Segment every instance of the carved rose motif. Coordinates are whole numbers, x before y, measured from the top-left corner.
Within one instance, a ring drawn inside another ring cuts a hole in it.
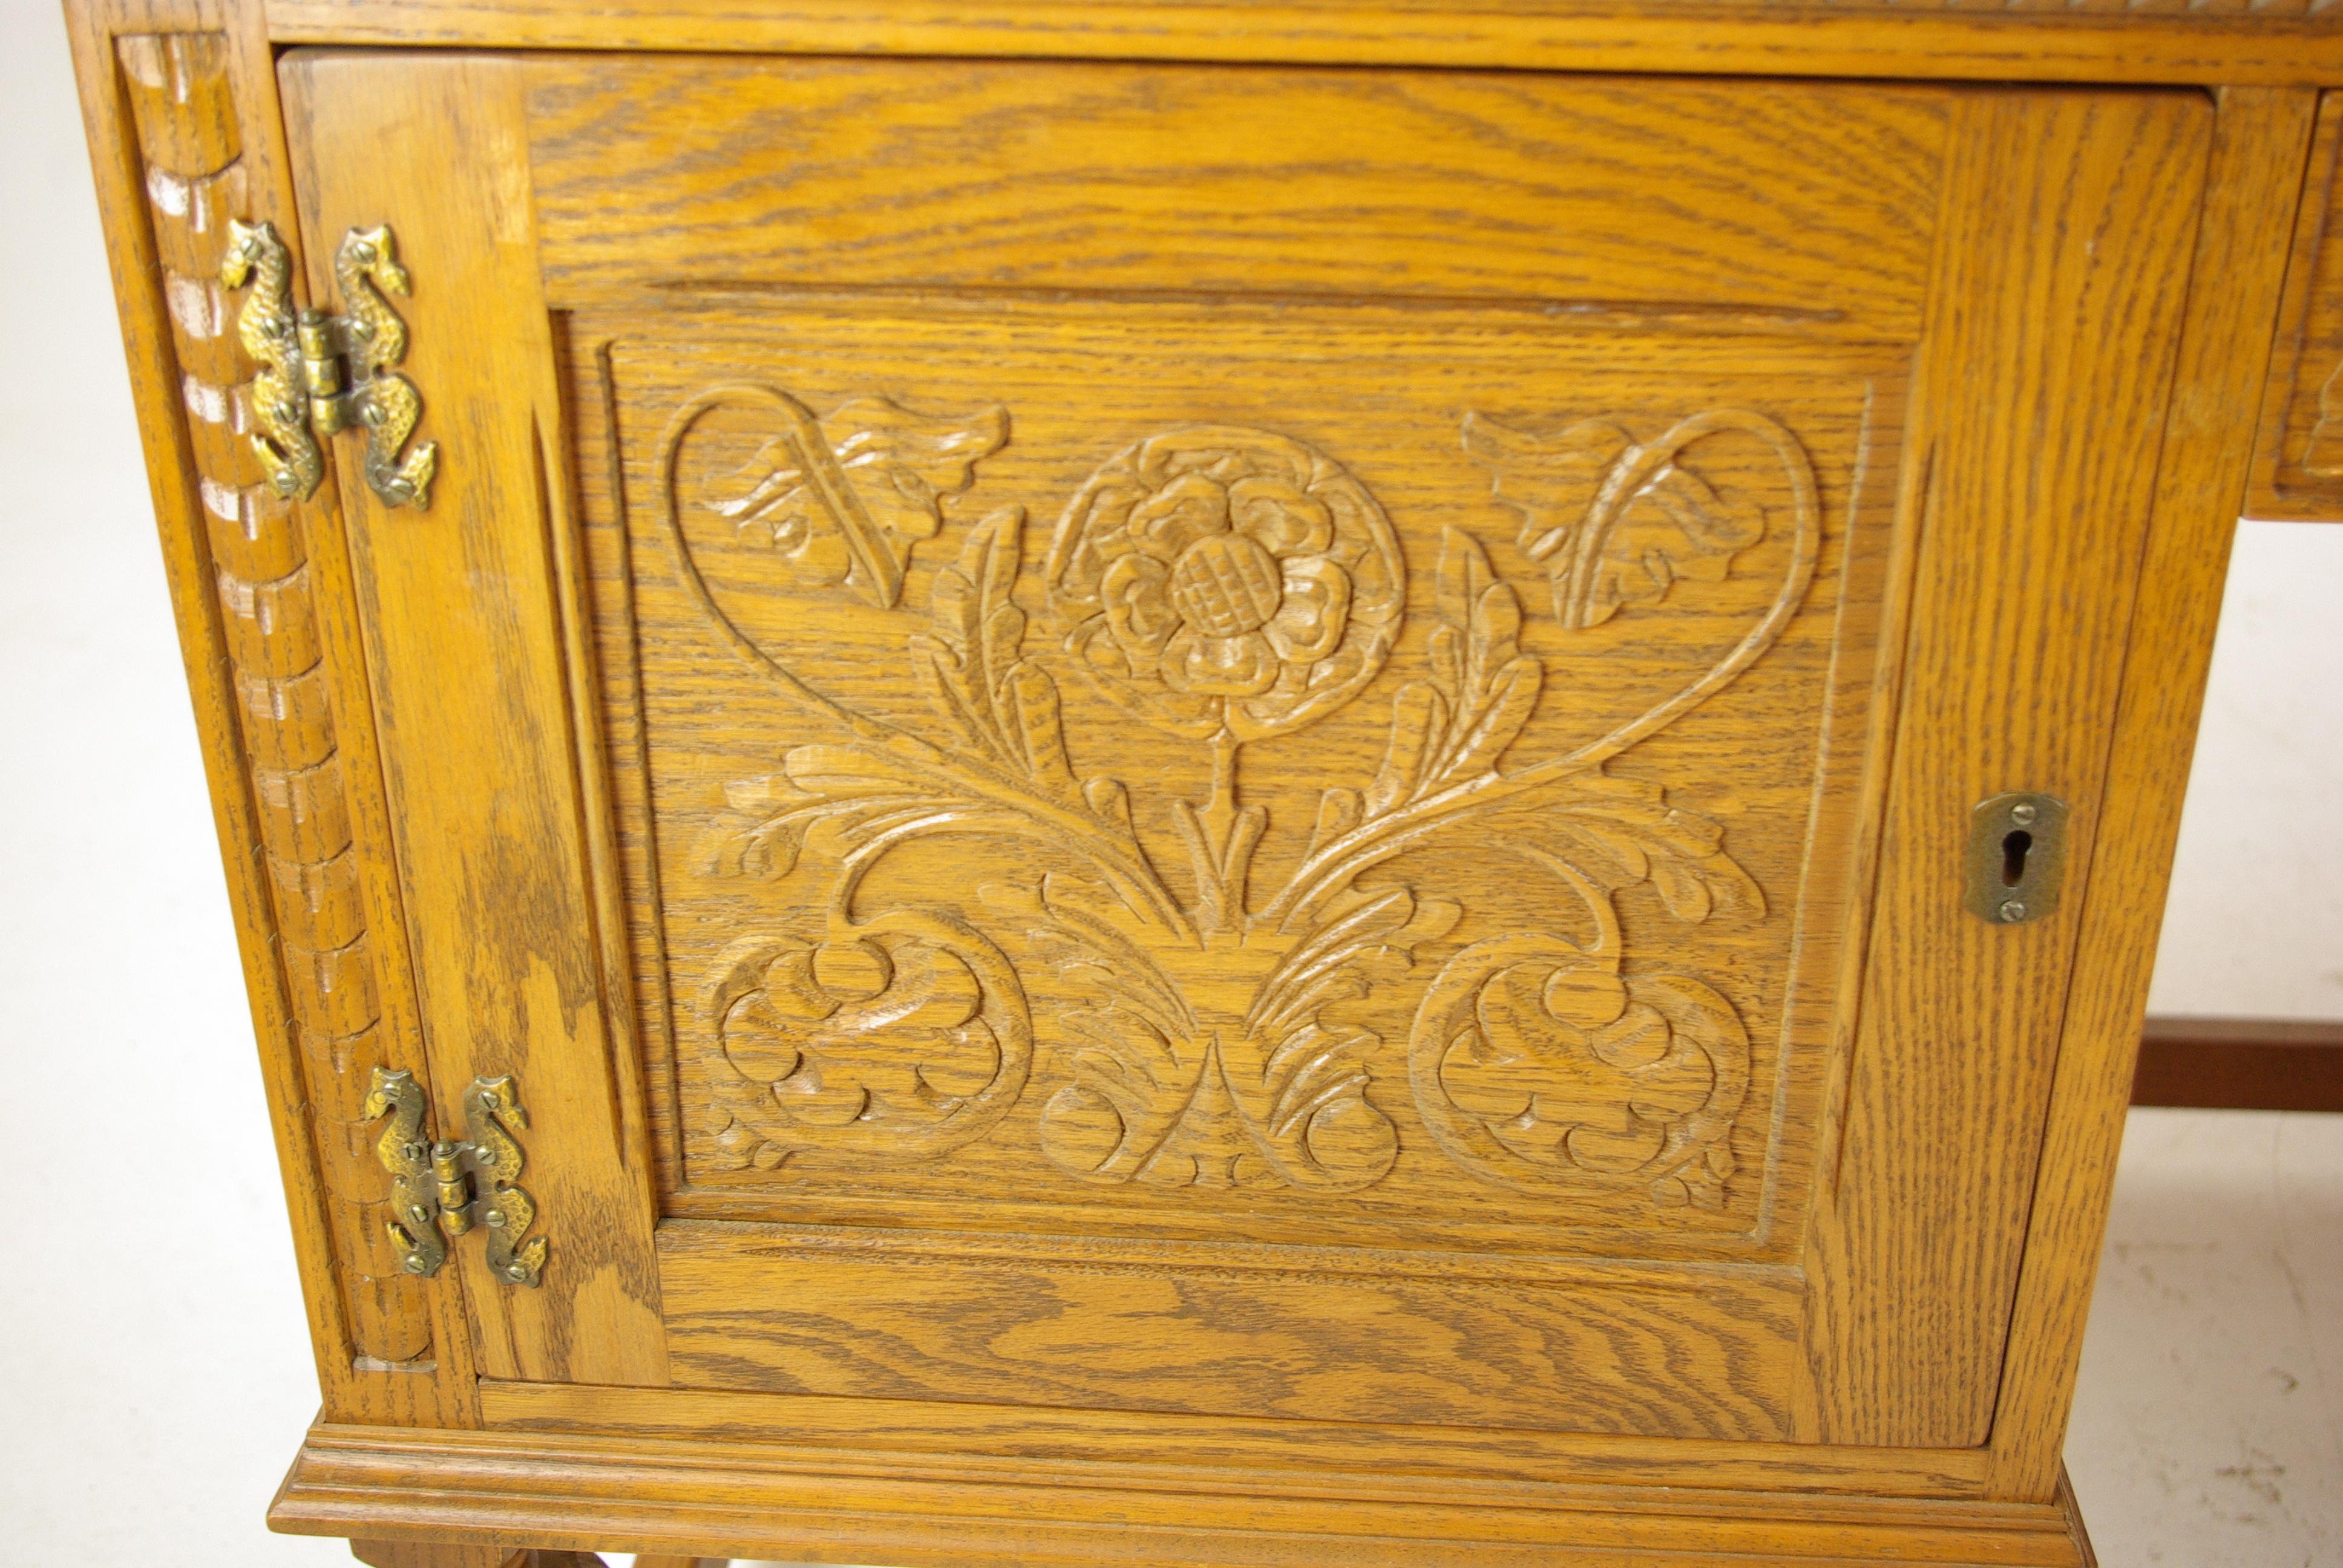
[[[1202,427],[1154,437],[1120,453],[1091,477],[1066,509],[1052,546],[1047,575],[1053,607],[1072,627],[1067,644],[1093,679],[1160,728],[1191,739],[1226,733],[1241,741],[1290,731],[1342,705],[1380,670],[1399,625],[1404,580],[1396,538],[1383,508],[1350,473],[1302,443],[1267,431]]]
[[[828,1162],[862,1163],[920,1158],[977,1136],[1006,1111],[1024,1085],[1031,1056],[1031,1025],[1021,986],[1001,952],[974,930],[913,911],[893,911],[821,940],[790,936],[752,937],[732,944],[713,963],[700,1001],[709,1037],[703,1056],[723,1112],[717,1145],[739,1162],[773,1170],[803,1151]]]

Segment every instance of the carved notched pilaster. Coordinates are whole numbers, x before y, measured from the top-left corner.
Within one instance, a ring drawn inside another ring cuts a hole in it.
[[[280,960],[299,1040],[317,1166],[323,1176],[337,1274],[355,1353],[381,1362],[410,1362],[431,1354],[431,1328],[415,1282],[402,1275],[388,1232],[387,1192],[362,1114],[372,1070],[387,1060],[377,968],[360,890],[337,717],[327,678],[303,518],[273,487],[254,448],[256,369],[236,339],[236,311],[220,276],[234,221],[249,215],[244,148],[230,91],[226,37],[209,32],[124,36],[117,51],[136,134],[209,548],[239,711],[239,729],[264,839]]]

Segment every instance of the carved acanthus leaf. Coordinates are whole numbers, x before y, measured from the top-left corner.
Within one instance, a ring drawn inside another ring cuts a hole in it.
[[[1581,425],[1547,442],[1472,416],[1465,440],[1524,519],[1522,552],[1548,570],[1562,626],[1583,630],[1688,577],[1720,578],[1766,528],[1762,503],[1784,485],[1795,519],[1778,591],[1743,638],[1639,715],[1565,751],[1512,759],[1545,692],[1546,661],[1523,648],[1522,601],[1471,533],[1444,529],[1421,666],[1393,696],[1386,753],[1372,779],[1328,780],[1302,861],[1257,910],[1246,884],[1271,809],[1240,798],[1238,750],[1293,730],[1356,697],[1396,650],[1408,579],[1391,523],[1358,478],[1303,442],[1253,428],[1193,427],[1137,442],[1105,465],[1069,508],[1039,574],[1089,687],[1116,710],[1210,749],[1210,793],[1166,811],[1196,873],[1184,891],[1158,873],[1121,781],[1075,773],[1055,676],[1026,650],[1024,509],[999,508],[967,528],[956,558],[932,572],[925,629],[908,640],[912,671],[940,726],[884,719],[805,684],[759,637],[790,636],[786,615],[732,619],[775,550],[892,608],[913,540],[935,534],[942,501],[1006,436],[1005,416],[929,422],[877,399],[855,399],[824,421],[768,387],[705,394],[669,427],[670,527],[685,583],[734,647],[828,727],[831,739],[787,749],[777,771],[733,781],[694,851],[703,874],[776,880],[811,853],[838,862],[822,922],[734,945],[711,974],[702,1002],[726,1157],[758,1163],[911,1158],[980,1136],[1020,1091],[1030,1046],[1017,972],[1051,975],[1061,1078],[1039,1118],[1046,1157],[1087,1181],[1352,1191],[1383,1179],[1399,1159],[1399,1128],[1369,1093],[1383,1038],[1351,1015],[1460,923],[1459,903],[1359,879],[1467,820],[1562,879],[1588,912],[1559,930],[1487,938],[1450,957],[1419,1011],[1407,1052],[1414,1099],[1441,1146],[1475,1174],[1517,1185],[1640,1182],[1657,1202],[1721,1205],[1749,1069],[1747,1040],[1733,1005],[1704,980],[1626,967],[1615,898],[1645,884],[1674,920],[1765,912],[1765,900],[1710,819],[1670,806],[1659,786],[1606,777],[1605,763],[1733,681],[1779,637],[1812,575],[1820,531],[1811,465],[1784,427],[1747,410],[1699,413],[1641,447],[1614,423]],[[895,848],[941,834],[1021,839],[1048,870],[1013,888],[980,888],[984,932],[967,897],[933,884],[937,905],[867,911],[857,900],[870,869]],[[735,526],[684,528],[682,478],[730,452],[729,498],[701,502]],[[739,468],[743,430],[776,416],[783,426]]]
[[[1332,920],[1300,941],[1255,934],[1235,949],[1165,949],[1116,909],[1090,909],[1055,878],[1030,888],[986,888],[986,902],[1055,966],[1060,978],[1093,1000],[1062,1017],[1075,1039],[1071,1081],[1052,1097],[1042,1115],[1043,1147],[1061,1167],[1087,1180],[1167,1186],[1240,1186],[1267,1182],[1325,1191],[1350,1191],[1378,1180],[1397,1158],[1397,1135],[1388,1118],[1367,1100],[1368,1060],[1383,1044],[1373,1031],[1329,1022],[1326,1009],[1366,995],[1375,980],[1409,965],[1414,947],[1443,937],[1461,916],[1459,906],[1395,888],[1354,895]],[[1244,1017],[1201,1013],[1187,1001],[1188,990],[1246,972],[1258,976]]]
[[[1767,909],[1762,889],[1724,848],[1724,827],[1711,818],[1669,805],[1660,785],[1591,774],[1577,780],[1560,798],[1513,818],[1523,840],[1539,844],[1606,892],[1621,891],[1648,881],[1672,917],[1696,924],[1714,915],[1762,918]]]
[[[819,936],[779,933],[745,938],[720,952],[709,970],[698,1003],[706,1032],[702,1058],[721,1121],[715,1144],[732,1163],[773,1170],[798,1157],[844,1167],[917,1161],[978,1136],[1008,1111],[1023,1087],[1032,1053],[1030,1012],[1013,968],[992,943],[958,919],[926,911],[898,910],[856,924],[839,922]]]
[[[1437,606],[1442,624],[1431,634],[1429,680],[1407,683],[1394,698],[1392,734],[1384,762],[1364,797],[1365,814],[1376,818],[1408,801],[1495,770],[1499,760],[1527,724],[1543,689],[1544,666],[1520,650],[1521,612],[1514,591],[1493,574],[1483,548],[1470,535],[1453,528],[1445,530],[1437,582]]]
[[[957,565],[938,572],[932,591],[932,633],[910,641],[932,705],[975,749],[1051,794],[1072,799],[1080,794],[1067,759],[1056,683],[1045,670],[1021,655],[1027,617],[1011,598],[1021,563],[1022,508],[1014,507],[991,513],[971,528]]]

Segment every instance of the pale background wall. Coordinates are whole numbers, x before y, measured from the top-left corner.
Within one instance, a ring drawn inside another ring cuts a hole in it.
[[[162,580],[63,32],[51,0],[12,0],[0,20],[0,1106],[8,1196],[0,1202],[0,1563],[174,1564],[176,1568],[347,1563],[340,1543],[266,1536],[258,1518],[316,1398],[210,819]],[[2343,528],[2258,527],[2242,538],[2155,1000],[2162,1010],[2343,1016]]]

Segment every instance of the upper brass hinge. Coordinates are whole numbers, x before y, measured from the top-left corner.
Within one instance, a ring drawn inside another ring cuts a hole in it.
[[[376,1068],[364,1108],[366,1121],[391,1118],[377,1144],[378,1158],[393,1178],[391,1239],[401,1250],[404,1271],[427,1277],[436,1273],[447,1259],[447,1241],[478,1228],[485,1233],[488,1265],[498,1280],[530,1287],[538,1286],[550,1245],[544,1236],[523,1239],[537,1215],[534,1199],[517,1184],[526,1155],[512,1133],[528,1128],[513,1077],[476,1078],[463,1097],[468,1139],[427,1141],[423,1131],[427,1104],[424,1090],[407,1070]]]
[[[407,295],[412,287],[387,226],[349,230],[337,252],[334,269],[347,313],[294,309],[290,293],[291,258],[271,223],[231,222],[220,277],[226,288],[251,286],[238,316],[238,342],[260,368],[253,383],[253,447],[275,490],[289,498],[306,498],[315,492],[324,467],[317,437],[363,427],[368,437],[363,467],[367,484],[387,506],[425,508],[436,469],[437,443],[425,441],[401,455],[421,416],[421,398],[413,384],[395,369],[407,354],[407,330],[384,294]]]

